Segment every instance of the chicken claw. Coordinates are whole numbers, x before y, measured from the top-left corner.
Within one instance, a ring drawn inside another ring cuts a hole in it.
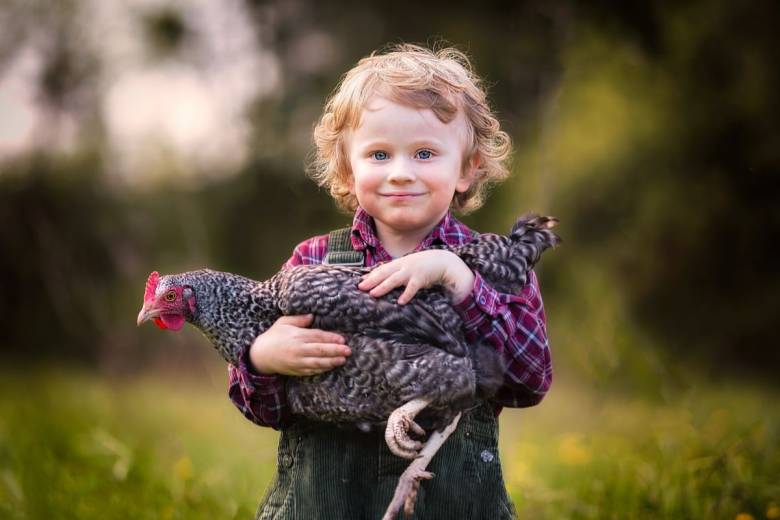
[[[414,417],[431,402],[427,399],[418,398],[408,402],[392,412],[388,419],[385,434],[385,439],[389,449],[394,454],[402,458],[410,459],[414,459],[418,454],[423,445],[421,442],[411,439],[408,433],[410,430],[419,435],[425,435],[426,431],[414,421]]]

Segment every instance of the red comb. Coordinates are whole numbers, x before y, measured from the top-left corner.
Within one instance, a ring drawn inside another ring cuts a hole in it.
[[[149,275],[146,283],[146,287],[144,297],[145,302],[149,300],[154,298],[155,293],[159,278],[159,274],[156,270]]]

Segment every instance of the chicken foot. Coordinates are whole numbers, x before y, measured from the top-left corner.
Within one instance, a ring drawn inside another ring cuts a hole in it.
[[[418,456],[419,451],[423,447],[423,443],[414,440],[410,438],[408,433],[410,429],[418,435],[423,435],[427,432],[414,421],[415,416],[431,402],[431,399],[418,398],[410,401],[393,411],[388,418],[385,434],[385,439],[389,449],[394,454],[402,458],[409,459],[413,459]]]
[[[461,414],[460,412],[442,432],[434,432],[427,441],[417,457],[407,468],[399,479],[394,495],[384,515],[381,520],[393,520],[404,505],[404,515],[408,516],[413,513],[421,479],[429,480],[434,477],[433,473],[425,471],[432,458],[457,427]]]

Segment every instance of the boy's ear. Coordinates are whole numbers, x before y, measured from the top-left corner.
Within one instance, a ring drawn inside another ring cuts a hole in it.
[[[471,186],[474,180],[474,176],[481,163],[481,158],[479,152],[474,152],[464,165],[459,179],[456,185],[456,192],[461,193],[466,192]]]

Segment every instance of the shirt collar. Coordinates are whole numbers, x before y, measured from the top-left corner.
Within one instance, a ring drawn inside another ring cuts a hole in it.
[[[374,225],[373,218],[364,211],[362,207],[358,207],[355,213],[353,220],[351,236],[352,243],[355,250],[362,251],[368,246],[375,247],[380,244]]]
[[[449,210],[440,221],[417,247],[415,251],[423,250],[435,245],[455,246],[464,244],[470,241],[472,237],[471,230],[452,216]],[[355,250],[361,251],[369,246],[375,248],[381,244],[376,233],[373,217],[367,214],[363,208],[358,207],[353,220],[351,239]]]

